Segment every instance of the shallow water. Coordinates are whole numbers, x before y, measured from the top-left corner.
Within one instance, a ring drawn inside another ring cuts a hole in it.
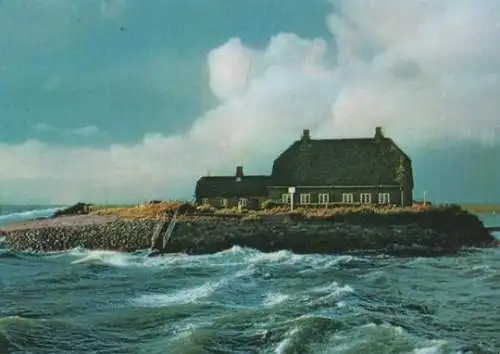
[[[432,258],[398,258],[372,254],[332,255],[295,255],[286,251],[265,254],[254,250],[236,247],[214,255],[194,256],[179,255],[148,259],[145,255],[77,249],[65,252],[38,255],[0,250],[0,353],[338,353],[498,353],[500,348],[500,249],[479,250],[468,249],[455,256]]]

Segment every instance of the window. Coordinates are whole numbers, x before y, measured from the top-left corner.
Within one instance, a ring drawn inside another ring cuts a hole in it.
[[[228,200],[226,199],[221,199],[220,202],[221,206],[226,207],[227,207],[228,204]]]
[[[310,202],[310,193],[301,193],[300,196],[300,204],[309,204]]]
[[[327,193],[319,193],[318,196],[318,203],[323,204],[327,204],[329,201],[329,194]]]
[[[363,204],[371,204],[371,193],[361,193],[360,196],[360,202]]]
[[[352,204],[354,201],[353,194],[351,193],[343,193],[342,196],[342,203]]]
[[[248,203],[248,200],[245,198],[240,198],[239,201],[239,205],[243,207],[246,207]]]
[[[284,193],[281,195],[281,199],[282,203],[288,204],[290,201],[290,195],[286,193]]]
[[[209,203],[209,202],[208,198],[202,198],[202,204],[204,205],[208,205]]]
[[[390,202],[390,193],[379,193],[378,196],[378,203],[381,204],[389,204]]]

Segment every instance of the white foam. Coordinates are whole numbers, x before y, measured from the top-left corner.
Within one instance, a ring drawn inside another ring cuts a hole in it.
[[[145,294],[134,300],[133,301],[134,304],[141,307],[163,307],[182,304],[193,303],[212,294],[216,289],[220,287],[220,282],[208,282],[200,286],[180,290],[169,293],[157,294]]]
[[[267,307],[272,307],[282,303],[289,299],[289,295],[283,294],[279,292],[268,292],[265,297],[263,301],[263,305]]]
[[[313,288],[311,291],[315,293],[327,293],[328,296],[337,296],[348,293],[353,293],[354,289],[349,285],[340,286],[338,282],[334,281],[328,285]]]
[[[113,266],[122,267],[127,266],[130,262],[130,257],[127,255],[119,252],[111,251],[95,250],[89,252],[82,258],[76,260],[71,263],[74,264],[86,263],[91,264],[105,264]]]
[[[2,215],[0,215],[0,224],[4,224],[13,222],[22,221],[32,220],[38,218],[48,217],[53,215],[56,211],[61,208],[45,208],[43,209],[36,209]]]
[[[229,276],[216,281],[208,281],[200,286],[188,288],[166,293],[156,294],[144,294],[131,301],[136,305],[142,307],[160,307],[183,304],[192,303],[196,302],[213,294],[218,289],[225,285],[232,280],[252,274],[253,270],[249,268],[245,268]]]
[[[339,301],[336,306],[339,308],[342,308],[346,306],[346,303],[343,301]]]
[[[425,347],[416,349],[413,352],[413,354],[438,354],[443,353],[442,348],[446,343],[446,341],[438,340],[432,340],[434,341],[430,341],[429,345]]]
[[[289,251],[283,250],[275,252],[268,252],[270,253],[259,252],[255,255],[251,256],[247,261],[252,264],[267,263],[273,263],[285,261],[289,261],[294,262],[300,260],[301,256],[293,254]]]
[[[290,330],[290,331],[286,333],[285,338],[281,341],[278,344],[275,350],[275,354],[281,354],[287,352],[287,349],[291,341],[295,335],[299,332],[299,327],[295,327]]]

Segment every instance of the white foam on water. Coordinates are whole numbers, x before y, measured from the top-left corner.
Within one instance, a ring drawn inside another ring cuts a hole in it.
[[[191,303],[195,302],[212,294],[215,290],[221,286],[220,282],[207,282],[200,286],[196,287],[179,290],[171,293],[155,294],[142,294],[139,298],[132,300],[135,305],[141,307],[163,307]]]
[[[293,252],[286,250],[281,250],[274,252],[267,252],[254,251],[248,259],[249,263],[253,264],[274,263],[278,263],[290,265],[299,264],[306,267],[313,268],[315,271],[319,268],[329,269],[346,264],[354,260],[361,260],[363,259],[348,255],[342,255],[334,256],[330,255],[304,254],[294,254]],[[302,272],[307,272],[309,269],[299,271]]]
[[[471,269],[473,270],[477,270],[490,271],[492,270],[490,266],[491,265],[477,265],[472,267]]]
[[[346,302],[342,301],[339,301],[336,306],[339,308],[342,308],[346,306]]]
[[[122,267],[127,266],[130,262],[130,256],[123,253],[112,251],[94,250],[88,252],[85,256],[76,260],[71,263],[74,264],[79,264],[83,263],[90,264],[105,264],[118,267]]]
[[[325,263],[321,265],[325,268],[330,268],[349,263],[352,261],[356,260],[360,260],[362,259],[349,255],[340,255],[331,259],[331,257],[328,257],[326,262]]]
[[[354,293],[354,289],[349,285],[347,284],[343,286],[340,286],[338,282],[334,281],[333,282],[327,285],[313,288],[312,287],[311,292],[316,293],[325,293],[329,296],[337,296],[342,295],[348,293]]]
[[[45,208],[43,209],[34,209],[20,212],[16,212],[8,214],[0,215],[0,224],[6,224],[14,222],[31,220],[39,218],[43,218],[52,216],[56,211],[61,208]]]
[[[294,263],[294,262],[298,261],[302,258],[300,255],[296,255],[289,251],[285,250],[281,250],[279,251],[266,253],[264,252],[259,252],[255,254],[248,259],[248,262],[252,264],[271,263],[283,262],[286,261]]]
[[[415,349],[412,354],[439,354],[443,353],[443,345],[444,347],[447,343],[448,342],[441,340],[433,340],[424,347]]]
[[[278,354],[286,353],[289,346],[294,336],[299,332],[299,328],[298,327],[294,327],[288,332],[287,332],[284,339],[278,343],[274,352]]]
[[[413,354],[430,354],[451,353],[447,347],[447,341],[441,340],[427,340],[416,337],[405,331],[402,327],[393,325],[386,323],[380,324],[369,323],[338,333],[336,333],[330,337],[327,348],[321,352],[325,353],[360,352],[365,352],[367,348],[366,344],[378,339],[388,343],[399,342],[405,346],[409,345],[413,347],[413,350],[404,353]]]
[[[77,257],[77,259],[72,261],[71,264],[99,264],[123,268],[128,268],[132,267],[139,268],[159,268],[166,267],[178,263],[185,263],[189,256],[182,254],[165,255],[160,257],[149,257],[142,255],[134,254],[123,252],[104,250],[88,250],[84,248],[78,247],[68,251],[50,253],[53,256],[57,257],[66,256]]]
[[[263,305],[267,307],[272,307],[282,303],[289,299],[290,296],[279,292],[267,292],[263,301]]]
[[[217,281],[208,281],[199,286],[179,290],[171,292],[156,294],[145,294],[141,295],[137,298],[130,300],[135,305],[141,307],[161,307],[191,303],[194,303],[213,294],[218,289],[226,285],[232,280],[252,274],[253,270],[248,268],[239,271],[227,277],[225,277]]]

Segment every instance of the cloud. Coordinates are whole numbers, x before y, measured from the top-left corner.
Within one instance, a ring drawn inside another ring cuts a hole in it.
[[[99,133],[99,128],[94,125],[89,125],[81,128],[76,129],[68,131],[69,134],[72,134],[80,136],[87,137],[95,135]]]
[[[32,128],[35,132],[43,132],[52,131],[56,129],[46,123],[42,122],[40,123],[35,124]]]
[[[54,134],[59,134],[68,136],[72,136],[89,137],[94,136],[100,132],[99,128],[94,125],[88,125],[83,127],[72,129],[58,129],[44,122],[35,124],[32,128],[32,130],[37,133],[43,133],[50,132]]]
[[[158,133],[149,134],[135,144],[117,144],[104,149],[54,147],[36,141],[0,146],[0,159],[5,167],[0,172],[0,181],[9,186],[7,198],[15,199],[24,191],[30,191],[30,196],[57,203],[73,202],[78,199],[102,201],[104,193],[108,199],[116,201],[168,197],[191,197],[197,177],[209,171],[213,174],[232,173],[236,164],[243,164],[247,173],[266,173],[270,171],[273,158],[306,128],[310,128],[314,137],[347,136],[372,136],[375,125],[382,125],[386,133],[397,140],[402,147],[415,150],[429,144],[453,141],[476,141],[486,144],[496,144],[500,131],[500,102],[497,98],[500,87],[500,50],[497,44],[500,37],[500,2],[493,0],[475,2],[463,0],[445,0],[438,2],[415,0],[399,1],[344,0],[336,3],[336,10],[327,16],[326,23],[332,34],[331,38],[305,39],[291,33],[280,33],[271,38],[266,48],[250,48],[240,38],[231,38],[207,54],[210,88],[220,102],[216,107],[202,114],[186,133],[175,136],[168,136]],[[335,56],[331,58],[329,48],[335,40]],[[35,188],[38,182],[44,188]]]

